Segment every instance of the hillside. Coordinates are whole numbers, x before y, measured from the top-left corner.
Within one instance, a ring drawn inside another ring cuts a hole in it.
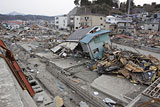
[[[49,20],[47,21],[51,20],[54,20],[54,16],[49,16],[35,15],[12,15],[0,14],[0,21],[7,20],[25,20],[23,21],[32,20]]]

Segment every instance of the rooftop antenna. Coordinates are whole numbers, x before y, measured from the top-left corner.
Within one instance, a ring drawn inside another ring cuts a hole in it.
[[[127,19],[126,30],[127,33],[128,31],[128,25],[130,12],[130,6],[131,0],[128,0],[129,4],[128,2],[128,12],[127,17],[128,15]]]

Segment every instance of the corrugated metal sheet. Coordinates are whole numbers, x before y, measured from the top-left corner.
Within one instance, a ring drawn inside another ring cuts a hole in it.
[[[78,43],[76,42],[64,42],[58,45],[60,45],[60,46],[68,49],[73,50],[78,46]]]
[[[50,50],[55,53],[62,48],[61,47],[60,45],[56,46],[55,47]]]
[[[82,40],[79,41],[83,43],[88,43],[96,36],[102,34],[111,32],[108,30],[102,30],[100,31],[99,31],[95,33],[86,35]]]

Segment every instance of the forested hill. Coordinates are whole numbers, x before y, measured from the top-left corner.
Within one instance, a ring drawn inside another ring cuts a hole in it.
[[[12,15],[0,14],[0,19],[1,21],[6,20],[25,20],[23,21],[32,20],[49,20],[47,21],[51,20],[54,20],[54,16],[49,16],[35,15]]]

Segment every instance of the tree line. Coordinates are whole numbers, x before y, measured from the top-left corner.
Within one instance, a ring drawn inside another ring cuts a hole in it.
[[[97,5],[101,5],[105,4],[110,6],[111,7],[119,8],[123,10],[124,12],[124,10],[127,11],[128,7],[129,0],[126,0],[126,2],[121,2],[121,4],[119,0],[93,0],[93,2],[92,2],[88,0],[74,0],[74,3],[75,5],[84,6]],[[134,8],[135,6],[135,4],[133,0],[131,0],[131,8]]]
[[[118,6],[119,0],[95,0],[92,2],[88,0],[75,0],[74,3],[76,5],[84,6],[95,5],[97,4],[98,5],[106,4],[110,6],[118,8]]]

